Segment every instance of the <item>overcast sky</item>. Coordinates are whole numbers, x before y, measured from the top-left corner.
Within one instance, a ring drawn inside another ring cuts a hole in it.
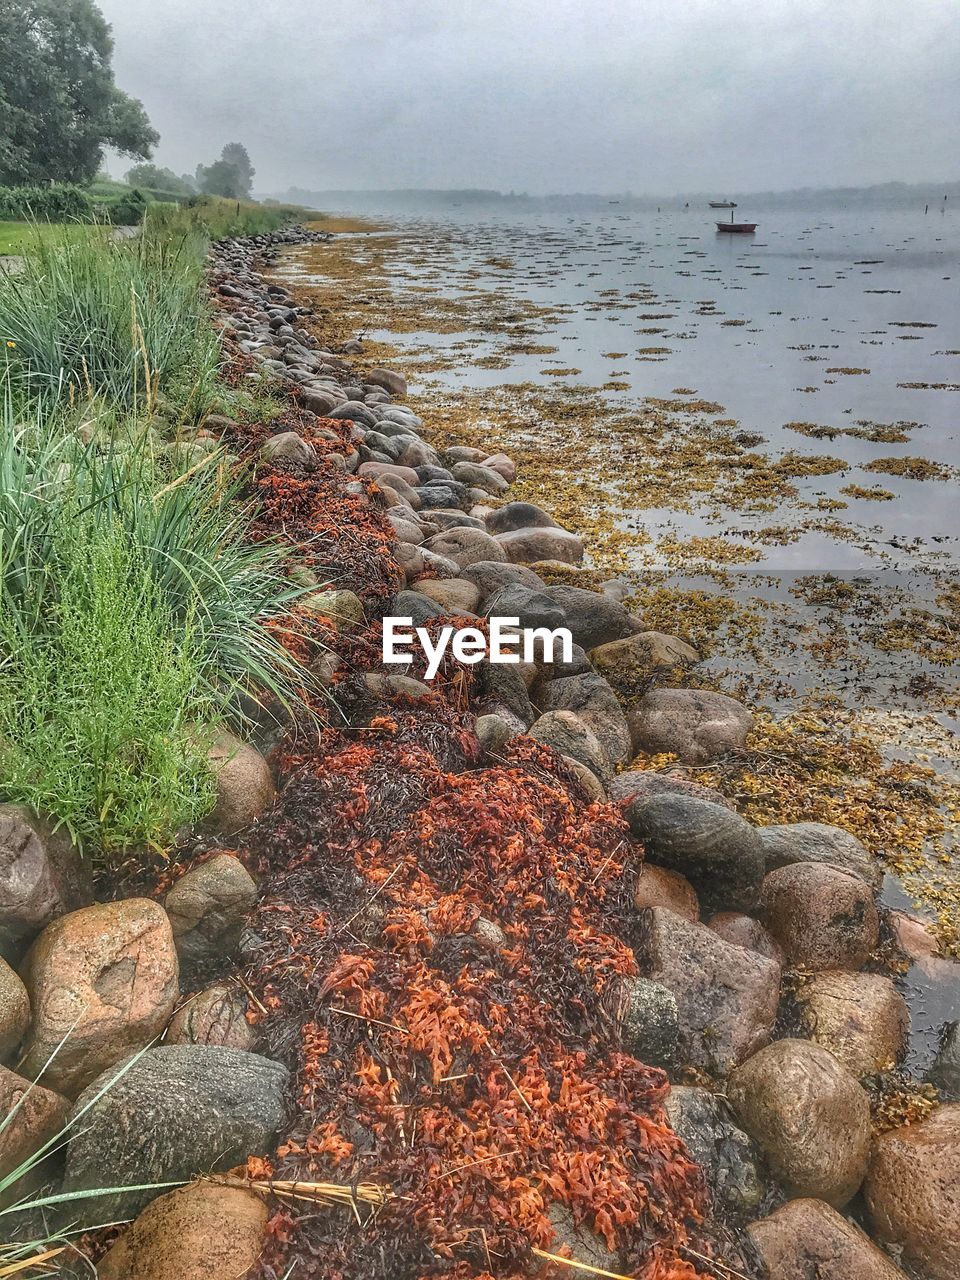
[[[115,33],[117,83],[143,100],[162,138],[156,160],[182,173],[216,157],[225,141],[243,141],[251,152],[261,193],[288,188],[493,187],[506,190],[664,193],[707,189],[725,191],[960,177],[960,0],[254,0],[98,0]]]

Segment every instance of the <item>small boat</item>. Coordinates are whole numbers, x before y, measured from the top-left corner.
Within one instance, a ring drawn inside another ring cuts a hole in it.
[[[737,206],[736,202],[728,201],[709,201],[709,207],[716,209],[729,209],[736,208]]]
[[[718,232],[748,234],[755,232],[758,224],[754,223],[747,223],[725,222],[717,221],[716,226]]]

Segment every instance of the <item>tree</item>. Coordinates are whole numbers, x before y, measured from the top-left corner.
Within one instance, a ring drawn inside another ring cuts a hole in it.
[[[70,183],[92,182],[101,164],[104,146],[109,145],[129,157],[148,159],[158,139],[140,102],[123,93],[115,84],[112,68],[113,43],[110,28],[92,0],[0,0],[0,185],[34,184],[52,180]]]
[[[236,199],[249,197],[255,172],[246,149],[241,143],[231,143],[224,147],[220,159],[209,166],[199,165],[197,171],[197,183],[202,193]]]
[[[229,143],[223,149],[221,159],[232,166],[237,170],[241,195],[248,198],[252,191],[255,172],[246,147],[240,143]]]
[[[133,167],[125,174],[124,181],[131,186],[157,190],[180,195],[192,194],[194,190],[192,183],[189,185],[171,170],[148,163],[142,163]]]

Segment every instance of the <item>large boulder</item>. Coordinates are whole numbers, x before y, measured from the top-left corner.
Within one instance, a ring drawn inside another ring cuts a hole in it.
[[[927,1077],[937,1088],[943,1098],[949,1101],[960,1101],[960,1022],[954,1021],[945,1025],[942,1034],[936,1057],[928,1073]]]
[[[87,907],[57,920],[44,930],[26,957],[22,974],[34,1012],[21,1070],[32,1079],[41,1076],[46,1087],[73,1097],[101,1072],[148,1043],[163,1030],[173,1010],[178,995],[178,959],[170,922],[160,905],[145,899],[129,899]]]
[[[52,1091],[37,1085],[4,1067],[0,1067],[0,1174],[0,1180],[5,1180],[60,1133],[66,1122],[70,1107],[68,1100]],[[15,1180],[0,1197],[0,1208],[15,1202],[28,1193],[39,1179],[31,1172]]]
[[[691,1156],[702,1167],[715,1203],[727,1213],[742,1218],[757,1211],[765,1191],[758,1153],[749,1137],[735,1125],[729,1105],[723,1097],[703,1087],[687,1087],[674,1085],[667,1097],[665,1105],[670,1124],[686,1146]]]
[[[602,782],[606,782],[609,775],[609,766],[606,752],[594,733],[578,716],[568,711],[552,711],[540,716],[529,729],[529,736],[560,753],[577,761],[588,769]]]
[[[510,486],[500,473],[479,463],[462,461],[454,464],[451,470],[454,479],[460,482],[483,490],[488,493],[498,495],[506,492]]]
[[[279,1064],[259,1055],[230,1048],[190,1045],[165,1045],[145,1051],[138,1059],[103,1073],[79,1096],[71,1117],[84,1116],[68,1143],[63,1192],[146,1186],[164,1182],[188,1181],[196,1175],[231,1169],[253,1155],[265,1155],[283,1121],[288,1072]],[[69,1206],[70,1217],[79,1215],[83,1224],[121,1220],[137,1214],[154,1196],[150,1190],[130,1190],[78,1201]]]
[[[263,1248],[268,1214],[265,1199],[242,1188],[199,1183],[177,1189],[151,1202],[97,1265],[97,1280],[241,1280],[252,1272]]]
[[[417,582],[415,590],[440,605],[443,610],[450,614],[475,614],[480,602],[480,590],[473,584],[460,578],[450,579],[428,579]]]
[[[455,527],[433,536],[425,544],[427,549],[452,561],[461,569],[474,563],[504,560],[508,558],[505,551],[493,537],[484,531],[470,528]]]
[[[884,1280],[906,1280],[905,1273],[858,1228],[823,1201],[814,1199],[795,1199],[786,1203],[768,1217],[751,1223],[748,1228],[749,1234],[772,1280]]]
[[[688,880],[678,873],[645,861],[640,868],[634,894],[634,904],[638,910],[657,907],[662,907],[694,924],[700,916],[699,902],[696,892]]]
[[[208,752],[208,757],[216,777],[217,797],[216,806],[207,821],[211,827],[224,835],[232,835],[250,825],[275,801],[276,793],[273,777],[266,760],[252,745],[244,743],[227,730],[222,730]]]
[[[403,376],[395,371],[377,367],[366,374],[366,383],[381,387],[393,396],[405,397],[407,393],[407,382]]]
[[[718,912],[705,921],[706,926],[725,941],[733,945],[744,947],[774,961],[782,967],[784,962],[784,954],[782,949],[760,922],[753,917],[744,913],[730,912]]]
[[[476,585],[480,593],[481,602],[485,602],[493,593],[504,587],[516,584],[537,591],[543,588],[543,582],[532,570],[522,565],[514,565],[504,561],[479,561],[462,568],[460,577]]]
[[[646,975],[673,992],[680,1016],[679,1054],[682,1064],[696,1066],[720,1078],[768,1042],[774,1029],[779,999],[780,968],[776,963],[743,948],[731,946],[702,926],[688,921],[661,907],[644,910],[638,919],[636,953]]]
[[[831,1053],[808,1041],[786,1039],[768,1045],[738,1067],[727,1082],[727,1095],[742,1127],[762,1149],[772,1172],[791,1195],[821,1199],[840,1209],[859,1189],[868,1167],[871,1133],[869,1096]]]
[[[495,535],[495,540],[508,560],[514,563],[533,564],[545,561],[555,561],[573,565],[581,564],[585,554],[583,542],[578,536],[560,528],[527,528]]]
[[[631,753],[629,733],[621,706],[610,685],[600,676],[592,672],[552,679],[546,687],[542,705],[545,711],[565,710],[572,712],[593,731],[606,752],[611,768],[627,763]]]
[[[647,802],[665,794],[686,796],[719,804],[735,812],[736,806],[721,792],[698,783],[677,774],[641,769],[632,769],[620,773],[611,785],[611,797],[617,801],[629,804],[637,815]]]
[[[518,583],[500,588],[487,598],[483,611],[489,617],[516,618],[521,629],[546,628],[552,631],[564,625],[564,611],[547,596],[542,588],[533,589]]]
[[[871,887],[860,877],[824,863],[795,863],[770,873],[763,881],[761,892],[761,916],[768,930],[783,948],[789,963],[798,968],[814,970],[861,968],[877,945],[879,933],[879,917]]]
[[[883,869],[877,860],[853,834],[836,826],[815,822],[803,822],[794,824],[776,825],[759,828],[768,872],[799,862],[820,862],[835,866],[858,875],[875,889],[879,889],[883,876]]]
[[[29,998],[25,987],[19,975],[0,957],[0,1060],[7,1060],[16,1052],[29,1026],[31,1014]]]
[[[664,688],[648,691],[637,706],[636,732],[639,748],[652,754],[672,754],[688,764],[706,764],[727,753],[742,749],[753,722],[752,713],[741,703],[725,695],[705,690]]]
[[[892,1245],[902,1247],[905,1259],[929,1280],[956,1280],[960,1242],[960,1104],[950,1104],[933,1111],[924,1121],[890,1130],[876,1139],[865,1187],[865,1197],[876,1237]]]
[[[678,793],[666,793],[626,803],[624,812],[634,836],[643,841],[650,859],[682,874],[695,886],[705,910],[730,909],[750,910],[757,903],[763,876],[763,860],[761,846],[755,829],[739,815],[723,806]]]
[[[641,698],[659,673],[681,667],[688,667],[699,661],[699,653],[678,637],[653,631],[645,631],[594,648],[589,655],[593,667],[607,679],[621,697],[634,699]]]
[[[902,1055],[905,1049],[910,1020],[907,1004],[890,979],[878,974],[831,970],[815,974],[803,983],[796,996],[805,1031],[809,1038],[831,1052],[854,1075],[859,1077],[890,1068]]]
[[[544,510],[533,504],[521,501],[512,501],[487,514],[485,521],[488,532],[495,535],[536,528],[544,528],[557,529],[561,526]]]
[[[18,805],[0,805],[0,952],[9,959],[16,959],[25,944],[54,919],[91,902],[93,898],[88,868],[63,830],[56,834],[27,807]]]
[[[194,965],[231,956],[237,949],[244,921],[256,898],[257,885],[238,858],[230,854],[220,853],[196,865],[179,878],[167,894],[165,903],[182,965]]]
[[[246,1017],[248,1006],[247,996],[240,987],[228,982],[219,982],[187,998],[175,1013],[168,1026],[164,1040],[165,1044],[199,1044],[253,1051],[257,1044],[257,1033]]]
[[[562,625],[571,631],[574,642],[588,651],[607,642],[632,634],[632,625],[630,616],[622,604],[599,593],[575,586],[554,586],[544,588],[544,594],[563,610],[564,617]]]

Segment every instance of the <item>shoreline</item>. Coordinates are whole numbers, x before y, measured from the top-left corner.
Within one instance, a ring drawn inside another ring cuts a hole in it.
[[[455,530],[467,530],[481,534],[481,538],[488,538],[491,535],[480,525],[489,518],[487,510],[471,514],[476,507],[474,502],[469,509],[460,504],[461,515],[456,520],[451,519],[431,533],[429,537],[400,544],[399,562],[404,569],[408,584],[425,586],[430,590],[417,592],[406,591],[404,596],[421,595],[421,608],[433,607],[423,615],[429,617],[430,612],[449,610],[452,603],[457,611],[467,609],[467,616],[471,616],[474,611],[466,608],[465,600],[473,600],[476,603],[483,604],[482,595],[477,589],[478,583],[482,579],[484,588],[489,588],[490,579],[484,576],[490,572],[489,567],[470,575],[471,563],[478,563],[471,559],[472,553],[465,550],[473,540],[480,544],[480,539],[473,539],[465,534],[454,535]],[[333,427],[337,434],[320,447],[321,455],[324,448],[329,452],[337,454],[333,464],[337,468],[343,467],[346,476],[363,472],[365,477],[362,488],[368,489],[366,477],[371,476],[377,481],[373,493],[378,490],[388,503],[387,515],[395,530],[399,524],[402,536],[415,538],[424,531],[418,527],[425,516],[429,522],[432,510],[446,511],[451,518],[458,508],[429,508],[418,513],[408,497],[409,480],[398,473],[404,469],[403,453],[394,458],[393,452],[381,452],[391,447],[385,443],[381,432],[377,432],[377,446],[374,446],[372,454],[365,463],[361,461],[365,450],[370,453],[370,445],[366,443],[367,434],[376,430],[376,422],[367,424],[359,430],[355,428],[351,443],[359,449],[354,459],[349,444],[345,444],[340,425]],[[617,743],[616,713],[609,704],[604,704],[602,699],[600,709],[589,710],[589,698],[585,702],[574,702],[582,716],[585,712],[588,722],[592,713],[598,732],[594,733],[587,728],[587,733],[578,732],[577,726],[571,724],[569,720],[561,728],[565,731],[557,742],[569,748],[571,753],[564,765],[572,770],[581,789],[580,794],[586,800],[591,798],[603,804],[607,796],[607,787],[614,782],[614,774],[610,768],[610,742]],[[642,785],[631,795],[631,774],[620,774],[615,783],[614,795],[624,804],[635,838],[639,835],[647,843],[647,857],[650,858],[653,849],[654,860],[648,863],[654,871],[658,870],[655,859],[658,833],[655,820],[658,804],[663,805],[664,796],[659,791],[667,793],[668,808],[673,784],[669,774],[655,774],[654,781],[658,783],[650,795],[644,795],[644,785]],[[480,709],[484,713],[477,727],[480,737],[481,746],[485,747],[487,752],[494,752],[493,759],[502,751],[513,734],[525,735],[530,725],[523,725],[524,716],[517,714],[518,705],[523,706],[524,693],[515,687],[508,693],[502,689],[486,690],[485,704],[482,701]],[[535,535],[534,542],[546,535],[547,543],[543,545],[550,545],[550,540],[553,539],[553,548],[569,560],[572,558],[576,563],[554,564],[539,582],[529,577],[530,569],[521,561],[516,566],[520,572],[511,572],[503,589],[511,591],[519,585],[521,591],[526,591],[528,596],[532,590],[536,595],[546,594],[549,601],[551,594],[555,601],[558,593],[562,598],[565,591],[569,595],[569,588],[562,584],[575,581],[577,564],[582,560],[582,545],[578,550],[567,540],[576,535],[552,533],[550,525],[537,524],[536,528],[544,531]],[[402,677],[398,681],[396,677],[373,677],[373,685],[369,673],[364,681],[368,694],[376,689],[378,695],[383,695],[390,687],[395,696],[399,692],[401,708],[414,707],[420,702],[431,703],[437,692]],[[882,1115],[884,1104],[889,1103],[892,1094],[900,1097],[900,1108],[906,1107],[909,1115],[910,1106],[918,1109],[916,1115],[924,1115],[929,1103],[924,1100],[922,1089],[913,1096],[912,1102],[905,1101],[911,1097],[910,1086],[904,1090],[904,1082],[892,1079],[879,1083],[877,1093],[873,1096],[876,1110],[875,1119]],[[730,803],[722,794],[714,793],[710,800],[703,799],[707,793],[692,785],[689,779],[680,777],[676,786],[676,794],[672,796],[672,802],[677,803],[677,797],[682,797],[678,804],[683,805],[692,799],[694,803],[714,804],[717,812],[730,812],[725,806]],[[677,900],[676,897],[676,883],[672,882],[657,885],[655,899],[644,904],[644,910],[653,909],[653,917],[660,923],[660,918],[666,908],[676,908]],[[393,422],[404,429],[386,437],[386,440],[427,435],[419,429],[423,426],[423,422],[415,422],[402,411],[394,416]],[[623,632],[617,640],[616,636],[613,639],[604,638],[604,644],[609,647],[618,644],[631,644],[631,637],[646,635],[639,628],[642,624],[624,623]],[[470,450],[470,446],[460,446],[447,459],[453,466],[465,464],[468,468],[484,468],[487,459],[469,459],[460,455]],[[815,842],[802,846],[806,857],[824,857],[829,865],[831,857],[843,861],[837,849],[827,853],[821,848],[814,851]],[[424,553],[423,542],[431,543],[443,550],[452,550],[454,555],[460,555],[467,563],[461,564],[450,556],[444,556],[444,562],[438,562],[435,557],[437,553],[428,546]],[[619,590],[612,584],[605,596],[595,596],[597,605],[606,600],[622,610],[618,598]],[[509,512],[508,497],[503,486],[491,476],[482,477],[495,490],[496,499],[506,501]],[[487,471],[493,471],[493,475],[505,480],[513,466],[509,458],[504,458],[499,470],[486,466]],[[540,677],[536,673],[526,673],[531,683],[526,693],[527,704],[536,715],[536,710],[529,701],[530,690],[535,688]],[[576,681],[592,670],[589,662],[577,673],[570,676],[561,676],[560,681]],[[759,955],[759,951],[751,951],[749,948],[761,945],[768,946],[767,942],[758,945],[758,937],[766,932],[755,922],[760,935],[754,936],[747,946],[747,954]],[[728,733],[732,732],[735,740],[742,729],[742,737],[740,738],[740,747],[747,733],[743,725],[725,726]],[[862,860],[859,867],[860,874],[864,874],[869,864],[869,857],[860,845]],[[853,841],[849,844],[840,840],[847,856],[859,842]],[[308,430],[306,440],[316,450],[319,442]],[[598,678],[608,689],[614,688],[603,677],[599,677],[595,667],[592,669],[593,678]],[[712,1061],[716,1067],[717,1058],[711,1057],[711,1050],[699,1050],[708,1056],[700,1062]],[[374,393],[373,404],[391,404],[389,397],[383,401]],[[689,1021],[691,1009],[684,1009],[680,1022]],[[666,909],[666,923],[669,924],[675,918],[672,910]],[[648,770],[640,781],[641,784],[650,784],[651,775]],[[711,877],[701,887],[705,893],[709,887],[711,895],[714,888],[710,888]],[[353,365],[362,352],[349,352]],[[454,587],[472,587],[473,591],[465,594]],[[674,863],[672,872],[661,864],[662,870],[669,875],[676,872],[676,863]],[[575,721],[578,719],[577,712],[562,712]],[[489,504],[489,514],[504,508]],[[350,650],[350,641],[342,638],[339,643]],[[349,586],[345,588],[338,581],[336,590],[349,592]],[[631,752],[632,759],[633,743],[625,748],[621,742],[620,749]],[[712,932],[697,925],[698,935]],[[505,561],[494,561],[494,565],[505,565],[506,568],[513,568]],[[418,464],[427,468],[438,464],[422,461]],[[666,643],[671,637],[658,637],[657,643]],[[779,864],[784,868],[797,862],[794,857],[790,862]],[[348,487],[357,487],[357,481],[346,481]],[[523,542],[524,528],[518,530],[519,540]],[[688,1034],[690,1029],[680,1027],[680,1035]],[[556,712],[542,712],[540,718],[551,714],[556,718]],[[324,429],[334,424],[321,419]],[[724,933],[718,927],[714,934],[722,938]],[[883,1036],[883,1030],[874,1026],[873,1031]],[[377,886],[376,893],[387,887],[384,883]],[[661,855],[668,863],[672,859],[661,851]],[[709,690],[702,693],[709,700],[712,695]],[[750,892],[760,892],[759,882]],[[459,686],[459,694],[462,696],[463,691],[462,679]],[[742,936],[733,945],[742,946]],[[645,638],[644,643],[648,646],[648,662],[650,640]],[[636,672],[631,672],[630,680],[636,680]],[[393,895],[388,890],[385,895],[389,901]],[[720,894],[720,906],[724,906],[723,893]],[[886,1034],[890,1036],[889,1022],[886,1023]],[[609,717],[614,723],[604,723],[604,718]],[[675,831],[663,848],[669,847],[669,840],[674,838]],[[606,765],[604,760],[604,747],[607,747]],[[779,831],[789,832],[789,828],[776,828]],[[774,1034],[771,1022],[768,1035]],[[344,370],[340,371],[341,377],[348,376]],[[654,672],[648,667],[646,677]],[[550,734],[540,740],[550,741]],[[738,916],[740,920],[748,920],[747,916]],[[487,502],[481,502],[480,507],[487,507]],[[851,867],[848,864],[845,871],[849,874]],[[332,372],[335,366],[332,363],[328,366]],[[741,1265],[750,1265],[741,1258]],[[810,864],[801,860],[801,865],[809,866]],[[948,961],[939,961],[937,963],[947,965]],[[404,445],[405,450],[412,446],[408,443]],[[773,945],[776,950],[780,944],[774,942]],[[525,508],[525,514],[530,515],[530,510]],[[587,792],[581,791],[585,785],[588,788]],[[598,745],[601,748],[599,753],[595,750]],[[334,405],[330,407],[335,411],[338,406]],[[745,928],[745,925],[738,925],[738,929]],[[485,548],[489,545],[485,542],[481,544]],[[901,929],[901,945],[904,939]],[[738,1051],[732,1051],[735,1059]],[[422,456],[415,450],[413,455]],[[304,393],[300,393],[305,400],[307,397]],[[627,733],[630,733],[630,726],[627,725]],[[382,423],[384,420],[382,417],[377,420]],[[449,674],[455,680],[454,672]],[[541,760],[538,767],[544,767]],[[651,1028],[647,1027],[646,1030],[648,1035]],[[440,574],[439,582],[435,575]],[[578,696],[583,697],[582,689]],[[574,730],[573,736],[570,735],[570,730]],[[481,565],[485,565],[483,560],[479,561]],[[289,300],[295,303],[295,297]],[[408,457],[407,461],[412,461],[412,457]],[[689,1066],[696,1066],[692,1061]],[[510,700],[513,699],[513,705],[510,705]],[[888,1010],[887,1019],[891,1016]],[[767,1153],[767,1158],[770,1159],[770,1153]],[[327,390],[320,386],[319,390]],[[654,985],[662,985],[654,981]],[[482,451],[474,450],[475,454]],[[467,475],[461,470],[461,475]],[[463,481],[458,482],[463,487]],[[343,600],[338,603],[343,606]],[[538,696],[542,697],[542,690]],[[891,1113],[897,1114],[895,1109]],[[681,980],[675,977],[676,982]],[[697,1070],[702,1070],[702,1065]],[[709,1270],[705,1274],[711,1274]]]

